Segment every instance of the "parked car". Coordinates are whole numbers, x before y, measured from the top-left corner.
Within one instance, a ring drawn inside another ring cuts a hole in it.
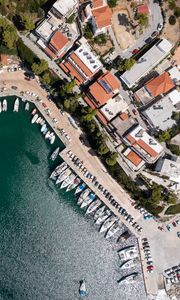
[[[139,49],[134,49],[132,52],[132,54],[136,54],[139,53]]]
[[[158,31],[161,31],[163,28],[163,24],[162,23],[158,23],[157,28]]]
[[[180,232],[178,230],[177,235],[180,239]]]
[[[150,44],[153,40],[152,37],[150,37],[146,39],[145,42],[146,44]]]

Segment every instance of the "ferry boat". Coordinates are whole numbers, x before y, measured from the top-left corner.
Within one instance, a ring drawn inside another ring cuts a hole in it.
[[[104,213],[106,206],[105,205],[101,207],[100,207],[97,211],[94,216],[94,220],[96,221],[101,215],[102,217],[103,212]]]
[[[111,216],[106,220],[105,221],[102,225],[100,229],[100,233],[101,233],[109,229],[115,222],[116,220],[117,222],[117,217],[113,215]]]
[[[110,217],[111,213],[112,212],[108,209],[96,220],[95,224],[98,225],[102,224],[106,219]]]
[[[54,180],[55,180],[58,175],[65,170],[68,166],[66,162],[61,163],[63,164],[58,165],[52,173],[51,172],[50,178]]]
[[[73,182],[74,183],[69,184],[66,190],[66,192],[67,192],[73,189],[79,185],[81,181],[82,180],[78,177],[76,177]]]
[[[25,111],[29,111],[29,102],[26,102],[25,107]]]
[[[32,124],[35,123],[38,118],[38,114],[35,114],[32,119],[31,122]]]
[[[78,205],[82,204],[83,200],[88,196],[88,194],[92,191],[88,188],[84,190],[80,195],[77,202]]]
[[[86,211],[86,214],[89,214],[93,212],[101,205],[101,201],[98,199],[96,199],[96,200],[92,202]]]
[[[86,200],[85,198],[81,205],[81,208],[83,208],[89,205],[95,198],[95,194],[94,193],[90,193],[88,196],[87,198],[86,196]]]
[[[44,124],[45,125],[42,125],[41,130],[42,134],[46,128],[46,124]]]
[[[134,272],[132,273],[127,275],[120,278],[117,282],[120,283],[132,283],[137,280],[138,274],[140,273],[136,272]]]
[[[85,189],[86,185],[87,184],[83,183],[82,184],[78,186],[74,194],[77,194],[81,192]]]
[[[3,101],[3,105],[2,109],[3,111],[7,111],[7,100],[5,98]]]
[[[86,286],[85,285],[85,281],[83,281],[85,280],[81,281],[79,291],[79,295],[82,297],[86,297],[87,295]]]
[[[53,134],[50,138],[50,144],[53,144],[55,140],[55,135]]]
[[[13,112],[18,112],[19,108],[19,100],[17,97],[14,103],[14,107]]]
[[[58,184],[65,180],[71,173],[72,172],[70,168],[69,167],[65,169],[58,177],[56,181],[56,184]]]
[[[50,158],[53,162],[57,157],[59,153],[60,149],[58,146],[53,152],[50,157]]]
[[[118,221],[110,227],[107,232],[105,236],[106,240],[107,239],[111,237],[115,234],[120,230],[119,223],[119,221]]]
[[[120,268],[122,269],[126,269],[134,267],[138,264],[137,263],[135,259],[130,259],[126,261],[121,264]]]
[[[138,256],[136,247],[133,245],[131,246],[129,246],[118,251],[119,256],[120,260],[124,261],[123,260],[133,259],[137,257]]]
[[[34,115],[36,114],[37,110],[38,109],[34,108],[31,114]]]
[[[47,131],[46,135],[45,133],[45,139],[49,139],[50,135],[50,131]]]
[[[2,103],[0,101],[0,114],[2,111]]]
[[[62,188],[66,188],[67,186],[73,182],[76,176],[74,173],[71,173],[62,183],[60,187],[62,190]]]

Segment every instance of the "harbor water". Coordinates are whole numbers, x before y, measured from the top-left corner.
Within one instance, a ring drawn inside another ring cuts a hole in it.
[[[50,172],[61,161],[59,157],[53,164],[49,158],[51,153],[58,146],[63,149],[63,144],[56,140],[56,144],[50,145],[41,133],[39,124],[31,124],[31,118],[32,104],[29,111],[24,111],[24,103],[20,101],[19,112],[12,112],[15,97],[8,97],[8,111],[0,113],[0,299],[30,300],[44,300],[49,299],[56,300],[72,300],[79,299],[79,282],[85,278],[89,300],[146,300],[142,279],[134,284],[118,284],[117,281],[122,275],[119,268],[120,262],[116,251],[124,246],[120,243],[116,244],[115,240],[107,241],[98,231],[91,217],[87,217],[83,211],[76,205],[76,199],[72,191],[67,193],[63,190],[58,189],[49,178]]]

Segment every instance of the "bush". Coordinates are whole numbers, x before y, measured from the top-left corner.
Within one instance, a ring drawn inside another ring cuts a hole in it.
[[[180,147],[178,145],[167,143],[167,147],[169,148],[172,153],[178,156],[180,155]]]
[[[108,6],[111,8],[115,7],[117,4],[117,0],[108,0]]]
[[[175,14],[176,18],[179,18],[180,16],[180,7],[175,7],[174,12],[174,16]]]
[[[39,61],[36,55],[27,47],[26,46],[20,38],[19,38],[16,44],[17,48],[18,54],[22,61],[24,61],[30,68],[31,66],[35,61]]]
[[[73,14],[67,19],[67,23],[72,24],[74,22],[75,18],[75,14]]]
[[[171,205],[170,208],[169,206],[165,212],[166,216],[167,215],[177,214],[180,213],[180,204],[175,204],[177,205]]]
[[[101,45],[105,44],[107,40],[106,39],[106,35],[104,34],[100,34],[94,38],[94,40],[96,44]]]
[[[84,37],[87,39],[92,39],[93,35],[92,26],[88,23],[84,29]]]
[[[176,21],[176,19],[175,15],[171,15],[169,18],[169,24],[171,25],[175,25]]]

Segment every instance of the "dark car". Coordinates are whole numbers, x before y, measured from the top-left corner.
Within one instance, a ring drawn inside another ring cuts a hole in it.
[[[154,31],[151,35],[151,37],[155,38],[159,33],[158,31]]]
[[[150,44],[153,40],[152,37],[150,37],[146,39],[145,42],[146,44]]]

